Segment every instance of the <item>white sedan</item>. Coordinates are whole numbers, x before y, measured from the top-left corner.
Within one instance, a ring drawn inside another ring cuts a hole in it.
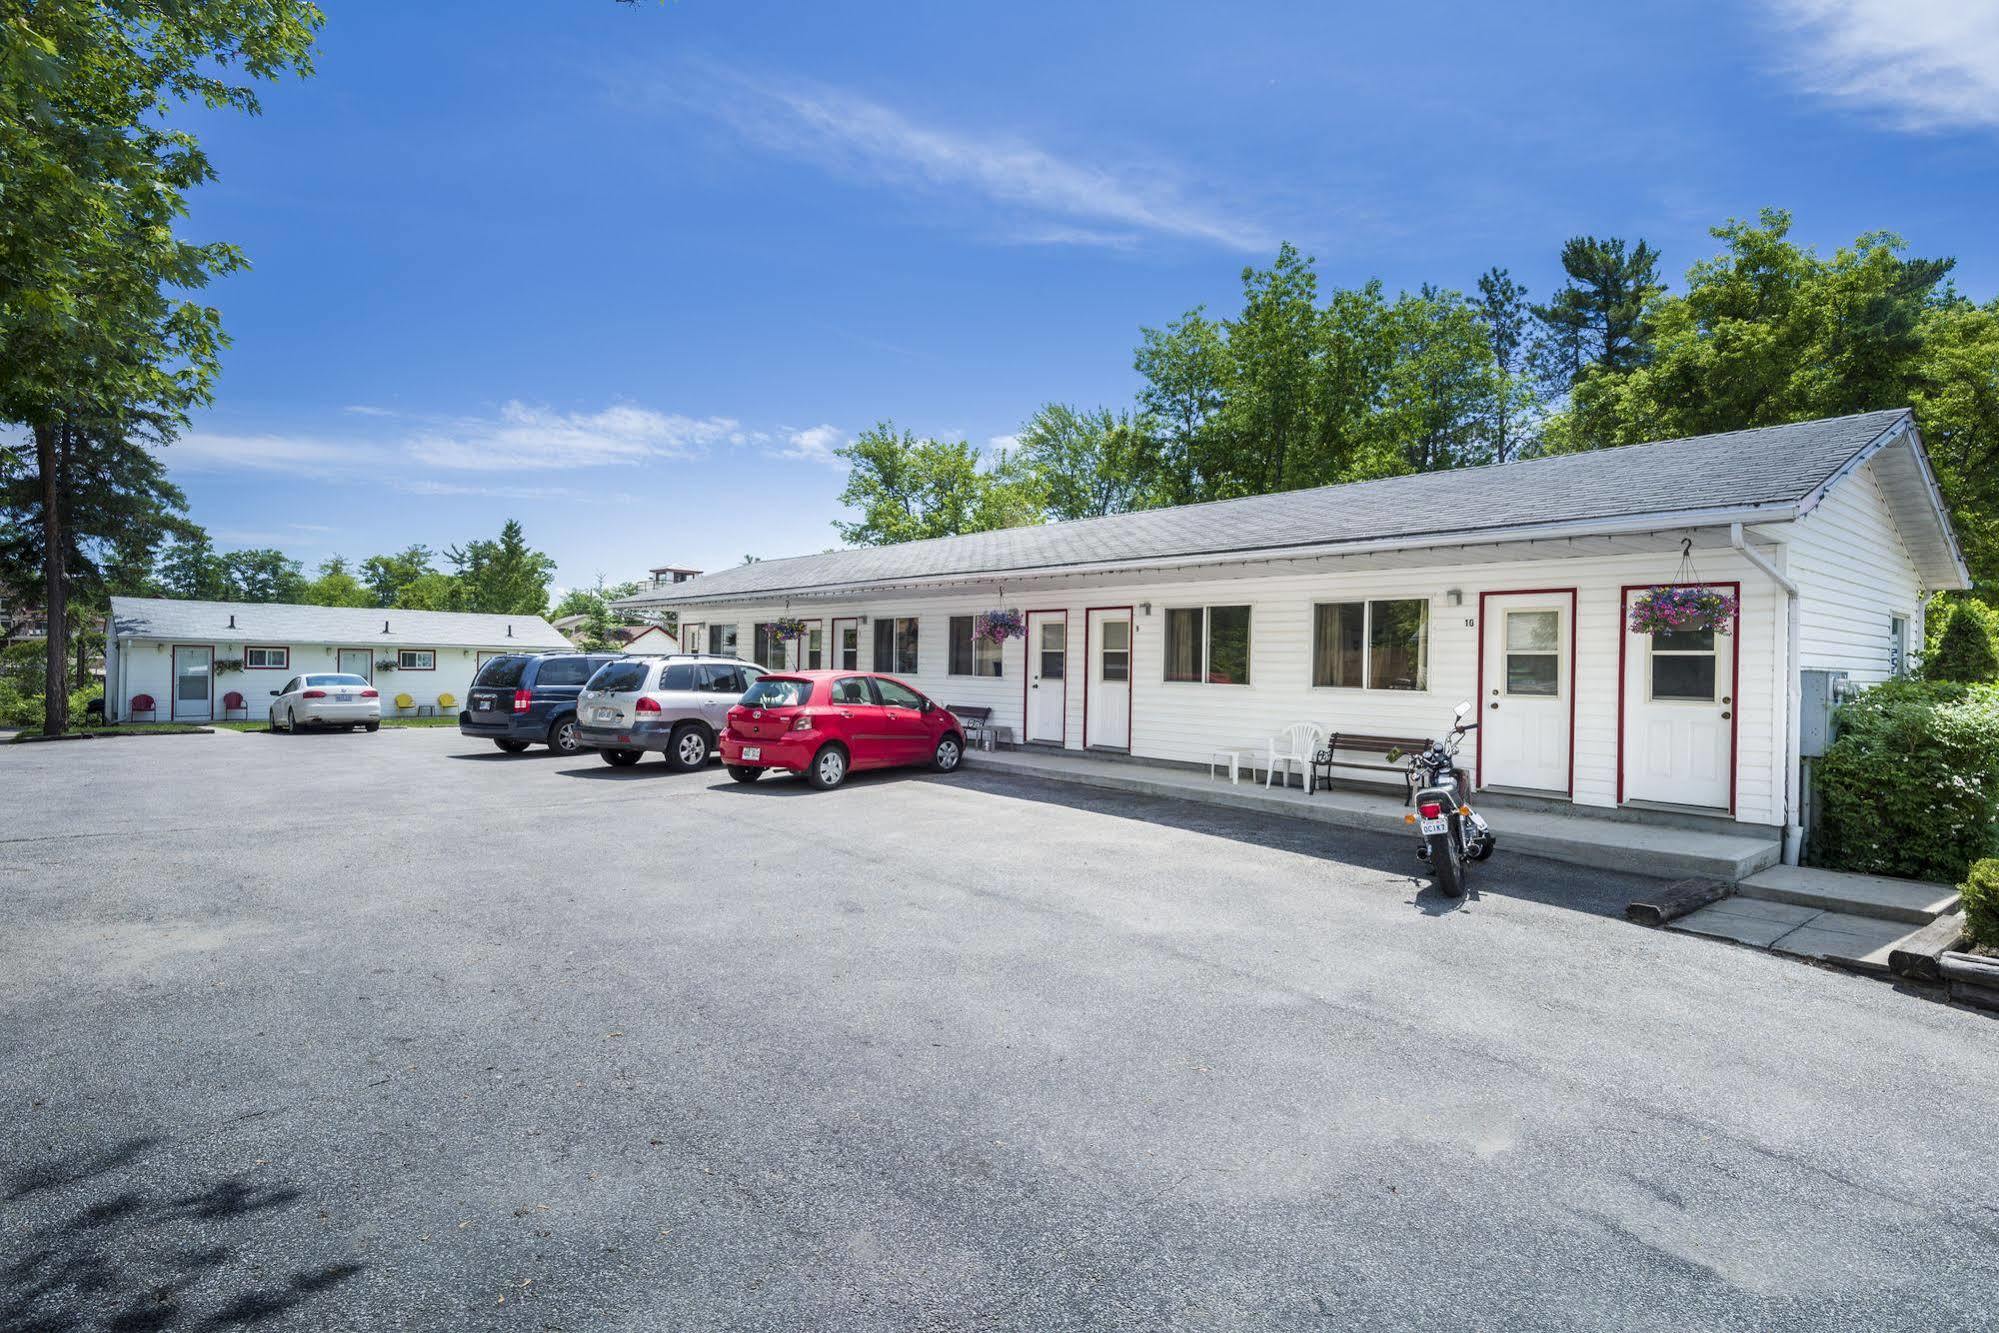
[[[303,726],[365,727],[370,733],[378,730],[380,723],[380,701],[378,693],[363,676],[345,673],[316,673],[293,677],[281,689],[271,690],[270,729],[295,733]]]

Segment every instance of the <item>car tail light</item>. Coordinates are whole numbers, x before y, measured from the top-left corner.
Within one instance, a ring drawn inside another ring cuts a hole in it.
[[[1441,817],[1444,808],[1441,804],[1432,802],[1425,802],[1418,805],[1422,817],[1431,819]]]
[[[305,699],[323,699],[327,697],[326,691],[317,689],[310,689],[303,692],[301,697]]]
[[[810,713],[801,712],[793,718],[789,730],[800,731],[810,730],[814,725],[814,718]]]
[[[378,691],[371,689],[365,689],[359,692],[359,697],[364,698],[379,698]]]
[[[634,710],[638,714],[658,714],[663,711],[660,702],[651,698],[642,696],[636,702]]]
[[[513,696],[513,713],[525,713],[529,711],[532,698],[531,690],[523,689],[517,689]]]

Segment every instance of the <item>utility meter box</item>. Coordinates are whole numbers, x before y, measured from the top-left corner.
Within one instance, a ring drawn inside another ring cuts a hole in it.
[[[1806,669],[1801,674],[1800,754],[1805,758],[1820,758],[1835,738],[1834,709],[1858,693],[1845,670]]]

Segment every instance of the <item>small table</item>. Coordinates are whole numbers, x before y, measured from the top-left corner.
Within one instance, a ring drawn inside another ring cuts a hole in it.
[[[1249,759],[1252,778],[1254,777],[1254,750],[1242,749],[1217,749],[1211,753],[1210,768],[1210,779],[1214,779],[1218,764],[1227,763],[1231,785],[1237,785],[1239,781],[1239,773],[1245,759]]]

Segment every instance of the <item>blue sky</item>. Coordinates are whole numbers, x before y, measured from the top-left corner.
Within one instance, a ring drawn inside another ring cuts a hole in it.
[[[1707,227],[1771,204],[1794,210],[1798,236],[1827,250],[1872,227],[1899,230],[1918,253],[1956,255],[1961,289],[1983,300],[1999,288],[1992,219],[1999,202],[1999,8],[1950,0],[1755,0],[1651,6],[1491,3],[961,6],[544,3],[331,3],[315,79],[268,89],[261,119],[199,118],[221,179],[198,193],[189,234],[242,244],[255,268],[211,289],[233,338],[216,402],[167,458],[220,547],[278,545],[304,561],[475,538],[518,516],[570,585],[672,563],[709,567],[830,547],[843,474],[829,450],[878,419],[990,446],[1046,400],[1125,405],[1137,332],[1201,303],[1232,311],[1240,272],[1289,238],[1318,259],[1322,282],[1468,287],[1495,262],[1544,295],[1569,234],[1641,235],[1663,249],[1671,275],[1714,248]]]

